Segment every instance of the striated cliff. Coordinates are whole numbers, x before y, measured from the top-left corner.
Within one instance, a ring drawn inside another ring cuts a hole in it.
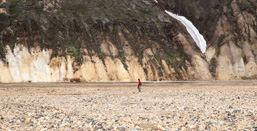
[[[83,0],[56,0],[52,1],[48,0],[29,0],[21,1],[11,0],[7,1],[3,0],[0,3],[0,82],[60,82],[73,80],[90,81],[135,81],[140,77],[143,81],[178,80],[224,80],[245,79],[254,78],[257,74],[256,56],[257,50],[257,38],[256,34],[257,28],[257,0],[228,0],[220,1],[198,0],[158,0],[158,4],[153,0],[103,0],[99,1]],[[202,54],[194,41],[187,31],[183,24],[166,14],[165,10],[171,11],[187,18],[196,26],[207,41],[207,49],[205,54]]]
[[[189,5],[189,0],[183,0],[179,2],[170,0],[161,0],[163,5],[161,7],[171,9],[175,12],[185,16],[189,18],[198,28],[204,35],[208,43],[208,47],[207,51],[205,55],[208,62],[210,71],[215,79],[222,80],[249,79],[255,79],[256,75],[256,43],[257,37],[256,33],[257,29],[257,0],[230,0],[218,1],[198,0]]]

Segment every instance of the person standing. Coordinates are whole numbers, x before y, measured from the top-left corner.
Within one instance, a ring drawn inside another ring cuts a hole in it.
[[[139,92],[141,92],[140,86],[143,84],[141,83],[140,79],[138,79],[138,87],[137,87]]]

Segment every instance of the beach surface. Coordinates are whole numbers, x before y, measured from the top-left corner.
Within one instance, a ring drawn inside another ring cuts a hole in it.
[[[143,82],[142,91],[140,94],[137,89],[137,83],[57,83],[24,83],[0,84],[0,130],[126,130],[215,130],[257,130],[257,81],[211,81],[207,82]]]

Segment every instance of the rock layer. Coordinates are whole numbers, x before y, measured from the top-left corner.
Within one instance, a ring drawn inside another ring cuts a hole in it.
[[[136,81],[139,77],[143,80],[155,81],[166,80],[226,80],[253,79],[257,74],[256,56],[257,28],[257,9],[256,0],[247,1],[235,0],[213,1],[198,0],[194,1],[188,1],[158,0],[158,2],[147,0],[117,1],[119,0],[87,1],[78,0],[74,1],[67,0],[53,1],[17,1],[11,0],[0,2],[0,73],[0,82],[59,82],[70,81],[75,79],[81,81]],[[207,49],[205,54],[202,54],[194,41],[188,33],[182,24],[165,13],[165,9],[184,16],[194,24],[205,38],[207,42]],[[191,3],[189,7],[188,2]]]

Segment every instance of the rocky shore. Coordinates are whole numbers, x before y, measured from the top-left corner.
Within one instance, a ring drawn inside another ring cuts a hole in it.
[[[213,83],[203,84],[175,84],[167,85],[163,84],[157,85],[144,85],[142,88],[142,93],[138,93],[136,86],[129,84],[117,85],[57,84],[4,84],[0,85],[0,130],[125,130],[123,131],[132,130],[257,130],[257,87],[253,84],[234,84],[231,81],[231,84],[217,84]]]

